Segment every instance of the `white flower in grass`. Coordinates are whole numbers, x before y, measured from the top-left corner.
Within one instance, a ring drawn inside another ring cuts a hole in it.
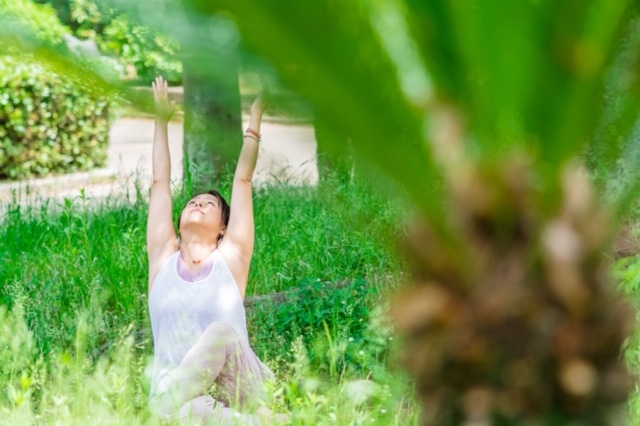
[[[346,399],[356,406],[370,403],[375,396],[379,391],[379,386],[371,380],[365,379],[359,379],[344,383],[341,389],[341,391]]]
[[[348,340],[349,342],[353,342],[354,340],[354,338],[353,337],[349,337]]]
[[[358,352],[359,357],[360,356],[364,356],[364,351],[362,350]]]
[[[387,410],[383,408],[379,411],[383,414],[386,414],[387,412]]]

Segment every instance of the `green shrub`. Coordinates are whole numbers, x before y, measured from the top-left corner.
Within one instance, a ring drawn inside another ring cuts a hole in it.
[[[86,170],[104,165],[107,157],[108,131],[108,102],[90,94],[68,79],[24,58],[2,57],[0,61],[0,179],[22,179],[50,174]]]
[[[104,0],[32,0],[42,4],[46,4],[48,10],[55,10],[63,23],[68,26],[75,36],[81,39],[90,39],[96,42],[102,54],[110,57],[113,61],[117,61],[120,74],[126,74],[130,78],[135,78],[135,83],[150,83],[157,75],[161,75],[173,84],[180,84],[182,80],[182,64],[178,59],[179,45],[173,40],[147,27],[140,25],[128,15],[115,8],[112,1]],[[0,0],[0,3],[10,0]]]
[[[60,44],[63,40],[64,35],[70,33],[69,29],[62,24],[58,18],[55,10],[49,5],[36,4],[30,0],[0,0],[0,14],[4,17],[13,20],[22,25],[34,35],[39,40],[54,45]]]
[[[124,66],[135,66],[137,78],[149,83],[158,75],[162,75],[169,81],[173,83],[181,83],[182,75],[182,64],[176,59],[179,47],[177,43],[143,26],[133,24],[127,17],[120,15],[114,19],[104,28],[104,32],[97,40],[101,50],[115,55]]]
[[[74,0],[69,2],[70,20],[69,24],[74,30],[75,35],[82,39],[94,39],[103,53],[115,57],[122,67],[126,67],[130,75],[132,66],[135,70],[135,76],[139,80],[149,83],[158,75],[163,75],[169,82],[180,83],[182,79],[182,63],[176,59],[179,47],[176,42],[157,32],[136,23],[121,11],[116,10],[108,2],[101,0]]]

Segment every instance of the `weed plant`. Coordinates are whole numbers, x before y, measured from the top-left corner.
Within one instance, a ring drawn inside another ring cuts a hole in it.
[[[146,407],[152,347],[147,309],[147,263],[145,245],[147,206],[143,190],[129,196],[93,201],[83,193],[59,203],[45,200],[35,203],[10,202],[0,228],[0,319],[3,329],[0,362],[2,424],[155,424]],[[274,409],[290,411],[296,424],[414,424],[417,418],[409,380],[393,367],[395,340],[386,319],[383,298],[402,278],[403,265],[394,244],[405,222],[404,205],[384,199],[361,178],[345,183],[327,179],[317,187],[268,186],[255,192],[256,246],[247,296],[292,290],[292,296],[280,303],[260,302],[248,309],[249,331],[255,351],[275,371],[278,381],[273,385]],[[173,211],[177,215],[192,191],[178,190]],[[222,183],[222,193],[228,196],[229,180]]]

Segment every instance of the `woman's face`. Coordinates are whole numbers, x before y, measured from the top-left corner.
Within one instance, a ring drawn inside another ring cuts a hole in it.
[[[194,229],[201,229],[206,232],[211,232],[220,233],[222,226],[222,211],[221,204],[218,198],[211,194],[200,194],[191,199],[182,211],[180,221],[180,231],[196,226],[198,227]]]

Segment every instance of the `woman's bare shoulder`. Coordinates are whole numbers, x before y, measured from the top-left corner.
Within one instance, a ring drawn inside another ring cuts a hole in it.
[[[219,245],[217,249],[220,255],[224,260],[233,276],[235,281],[239,288],[241,294],[244,298],[244,293],[246,289],[249,272],[249,269],[252,258],[242,254],[242,251],[231,243],[227,242],[223,240]]]
[[[167,245],[164,249],[154,256],[149,256],[149,291],[150,291],[157,276],[161,269],[165,266],[168,261],[175,253],[179,251],[179,247],[177,241]]]

